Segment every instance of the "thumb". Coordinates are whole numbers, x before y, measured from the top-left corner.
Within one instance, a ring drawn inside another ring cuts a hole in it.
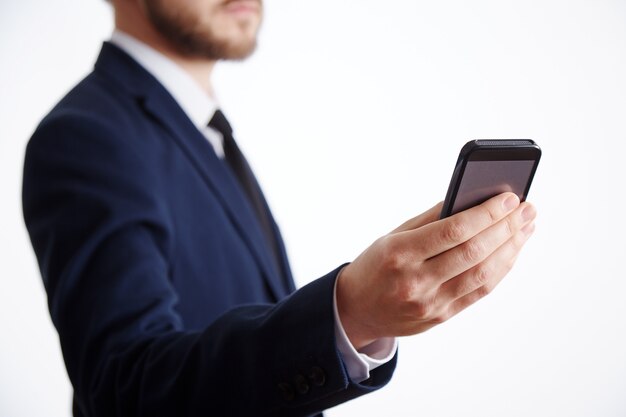
[[[434,221],[439,220],[443,202],[440,202],[425,212],[407,221],[391,232],[390,234],[393,234],[407,231],[419,228]]]

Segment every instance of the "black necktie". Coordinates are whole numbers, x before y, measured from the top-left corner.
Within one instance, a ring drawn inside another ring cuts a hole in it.
[[[220,110],[216,110],[215,114],[209,123],[209,126],[221,133],[223,137],[224,156],[228,165],[235,175],[255,213],[260,225],[277,267],[279,271],[282,271],[276,238],[274,234],[270,215],[267,209],[259,186],[244,156],[238,147],[234,139],[231,125]]]

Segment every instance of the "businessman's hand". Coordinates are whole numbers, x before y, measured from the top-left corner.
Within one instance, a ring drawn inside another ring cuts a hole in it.
[[[513,193],[504,193],[480,205],[442,220],[438,220],[441,204],[408,221],[392,232],[376,241],[341,272],[337,284],[337,306],[342,325],[355,348],[360,349],[378,338],[417,334],[445,321],[489,293],[511,269],[520,250],[534,229],[535,209],[528,203],[521,203]]]

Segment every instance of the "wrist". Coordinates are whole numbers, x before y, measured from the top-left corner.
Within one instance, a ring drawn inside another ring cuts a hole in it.
[[[358,296],[355,291],[351,288],[350,265],[346,265],[338,274],[336,286],[336,306],[341,326],[350,342],[355,349],[359,350],[375,341],[378,338],[372,334],[371,329],[364,325],[364,314],[360,313],[356,307],[360,305]]]

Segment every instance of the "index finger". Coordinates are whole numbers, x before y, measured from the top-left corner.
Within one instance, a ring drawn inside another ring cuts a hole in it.
[[[481,204],[444,219],[429,223],[420,228],[404,232],[404,238],[412,240],[410,244],[417,253],[419,259],[425,260],[440,254],[465,242],[505,217],[520,205],[520,201],[516,194],[507,192],[494,197]]]

